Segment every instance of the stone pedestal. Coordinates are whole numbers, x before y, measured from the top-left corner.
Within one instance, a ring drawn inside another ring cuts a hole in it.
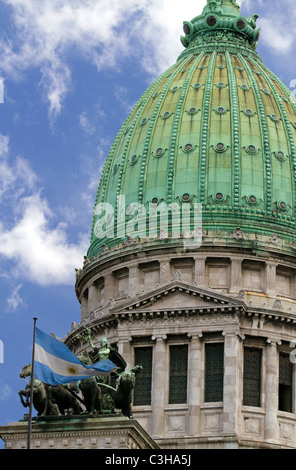
[[[158,449],[159,447],[140,425],[136,420],[131,419],[121,416],[114,416],[91,418],[81,416],[65,417],[47,417],[33,421],[31,436],[31,449],[124,449]],[[11,423],[7,426],[0,426],[0,435],[5,443],[5,449],[27,449],[27,443],[28,422],[23,421],[15,423]]]

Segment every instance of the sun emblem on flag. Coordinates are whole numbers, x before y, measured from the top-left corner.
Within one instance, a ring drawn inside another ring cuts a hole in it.
[[[67,369],[70,374],[72,375],[76,375],[77,373],[77,368],[74,367],[76,366],[69,366],[71,367],[67,367],[69,368]]]

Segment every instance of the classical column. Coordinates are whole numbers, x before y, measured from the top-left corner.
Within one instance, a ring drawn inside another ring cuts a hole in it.
[[[104,276],[104,297],[102,300],[102,306],[105,307],[111,304],[114,299],[115,293],[115,279],[112,273],[109,273]]]
[[[265,292],[269,295],[276,295],[276,271],[277,263],[267,262],[266,265],[266,285]]]
[[[88,313],[88,288],[87,290],[86,288],[81,297],[81,319],[82,321],[87,317]]]
[[[195,282],[197,286],[197,287],[201,287],[205,286],[205,264],[206,258],[202,257],[204,258],[197,257],[196,259],[195,257],[195,264],[194,271],[195,269],[194,278]]]
[[[268,338],[267,343],[268,345],[266,349],[266,371],[265,394],[265,440],[274,441],[277,439],[277,421],[278,399],[278,385],[279,381],[278,372],[278,353],[277,342]]]
[[[236,292],[238,293],[242,288],[242,258],[232,258],[231,261],[231,282],[230,291],[232,292]]]
[[[97,308],[98,306],[98,290],[97,285],[93,284],[89,287],[88,300],[88,311],[91,312]]]
[[[131,368],[135,365],[133,359],[133,349],[131,345],[132,337],[125,337],[123,338],[119,338],[118,344],[117,345],[119,354],[123,357],[127,364],[126,369],[127,370]]]
[[[189,361],[188,400],[188,423],[187,434],[190,436],[200,436],[200,428],[201,418],[200,414],[201,398],[202,366],[201,348],[202,346],[201,339],[202,335],[201,333],[198,335],[192,335],[190,344],[189,357]]]
[[[168,382],[167,378],[168,374],[168,366],[166,356],[166,344],[165,342],[166,336],[151,337],[156,341],[154,346],[153,357],[152,384],[152,397],[151,401],[152,407],[152,421],[151,426],[153,438],[160,438],[164,436],[165,427],[164,418],[164,409],[166,401]]]
[[[223,402],[223,430],[224,434],[232,435],[237,434],[240,423],[238,422],[240,405],[240,398],[242,395],[242,367],[243,369],[242,361],[242,345],[240,335],[235,331],[228,332],[224,332],[223,334],[225,338],[224,345],[224,367]]]
[[[139,269],[137,264],[137,266],[133,266],[129,268],[129,288],[128,286],[129,291],[128,293],[130,297],[136,297],[140,292],[140,273]]]
[[[164,285],[170,283],[171,281],[171,267],[169,259],[164,261],[160,261],[160,285]]]

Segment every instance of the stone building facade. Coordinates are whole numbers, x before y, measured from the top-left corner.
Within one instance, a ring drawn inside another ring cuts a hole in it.
[[[177,61],[151,85],[137,103],[116,137],[103,169],[95,204],[91,241],[82,269],[77,271],[76,293],[81,306],[81,323],[73,325],[64,341],[77,356],[90,346],[81,337],[86,326],[97,343],[104,335],[126,360],[128,368],[140,363],[144,368],[137,378],[134,392],[133,417],[162,449],[226,448],[296,448],[295,346],[296,342],[296,105],[290,98],[290,91],[263,63],[255,49],[261,32],[256,25],[257,15],[246,19],[234,0],[207,1],[201,15],[183,24],[184,35],[181,39],[184,49]],[[152,215],[161,218],[168,209],[166,221],[153,237],[145,224]],[[190,215],[189,224],[180,224],[179,236],[175,235],[178,216],[176,207]],[[202,208],[202,220],[195,224],[195,205]],[[196,230],[200,236],[199,244],[185,242],[195,239]]]
[[[292,357],[295,334],[295,270],[291,259],[283,259],[281,252],[270,242],[270,252],[264,254],[241,248],[247,243],[235,238],[221,239],[215,242],[215,251],[209,238],[196,253],[183,252],[180,246],[157,245],[145,249],[145,243],[137,241],[134,245],[120,249],[120,264],[116,256],[111,260],[108,254],[86,267],[80,282],[88,292],[88,301],[84,306],[82,324],[74,327],[67,339],[68,344],[77,354],[86,346],[76,339],[77,333],[86,324],[98,339],[106,334],[111,344],[116,344],[130,367],[141,361],[146,370],[137,377],[133,411],[134,417],[162,448],[185,448],[241,446],[262,447],[295,446],[295,418],[294,369]],[[216,245],[220,243],[229,247],[222,252]]]
[[[76,291],[81,307],[81,324],[73,324],[65,343],[77,354],[88,348],[80,335],[86,325],[97,342],[103,335],[120,351],[129,367],[142,363],[144,371],[137,377],[133,410],[134,417],[162,448],[296,447],[296,406],[294,352],[296,333],[295,223],[296,199],[296,108],[288,89],[263,63],[255,49],[261,32],[256,25],[257,14],[250,18],[243,17],[235,0],[208,1],[200,16],[183,23],[185,37],[180,38],[185,48],[175,64],[150,86],[133,109],[116,138],[104,165],[95,205],[91,243],[82,269],[77,272]],[[176,237],[176,213],[171,208],[194,210],[195,204],[202,206],[202,222],[197,226],[191,211],[189,232],[182,228]],[[153,237],[139,215],[147,222],[155,207],[160,217],[163,209],[171,211],[166,224]],[[186,244],[183,240],[193,239],[196,229],[200,236],[200,245]]]

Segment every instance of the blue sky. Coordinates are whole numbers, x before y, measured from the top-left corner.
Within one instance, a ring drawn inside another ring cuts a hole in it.
[[[72,321],[80,322],[80,306],[75,296],[75,268],[80,268],[89,243],[94,201],[101,169],[112,142],[130,110],[152,81],[174,63],[183,48],[179,40],[183,20],[189,20],[201,13],[206,0],[112,0],[1,0],[0,5],[0,79],[4,86],[4,102],[0,104],[0,340],[4,345],[4,363],[0,363],[0,425],[18,421],[26,411],[19,402],[18,391],[27,383],[18,377],[22,366],[31,361],[33,317],[38,317],[37,327],[49,333],[53,332],[59,337],[64,337],[70,329]],[[293,41],[296,35],[296,15],[295,0],[240,0],[242,15],[260,14],[258,24],[263,29],[258,50],[266,65],[289,86],[296,77],[295,56]]]

